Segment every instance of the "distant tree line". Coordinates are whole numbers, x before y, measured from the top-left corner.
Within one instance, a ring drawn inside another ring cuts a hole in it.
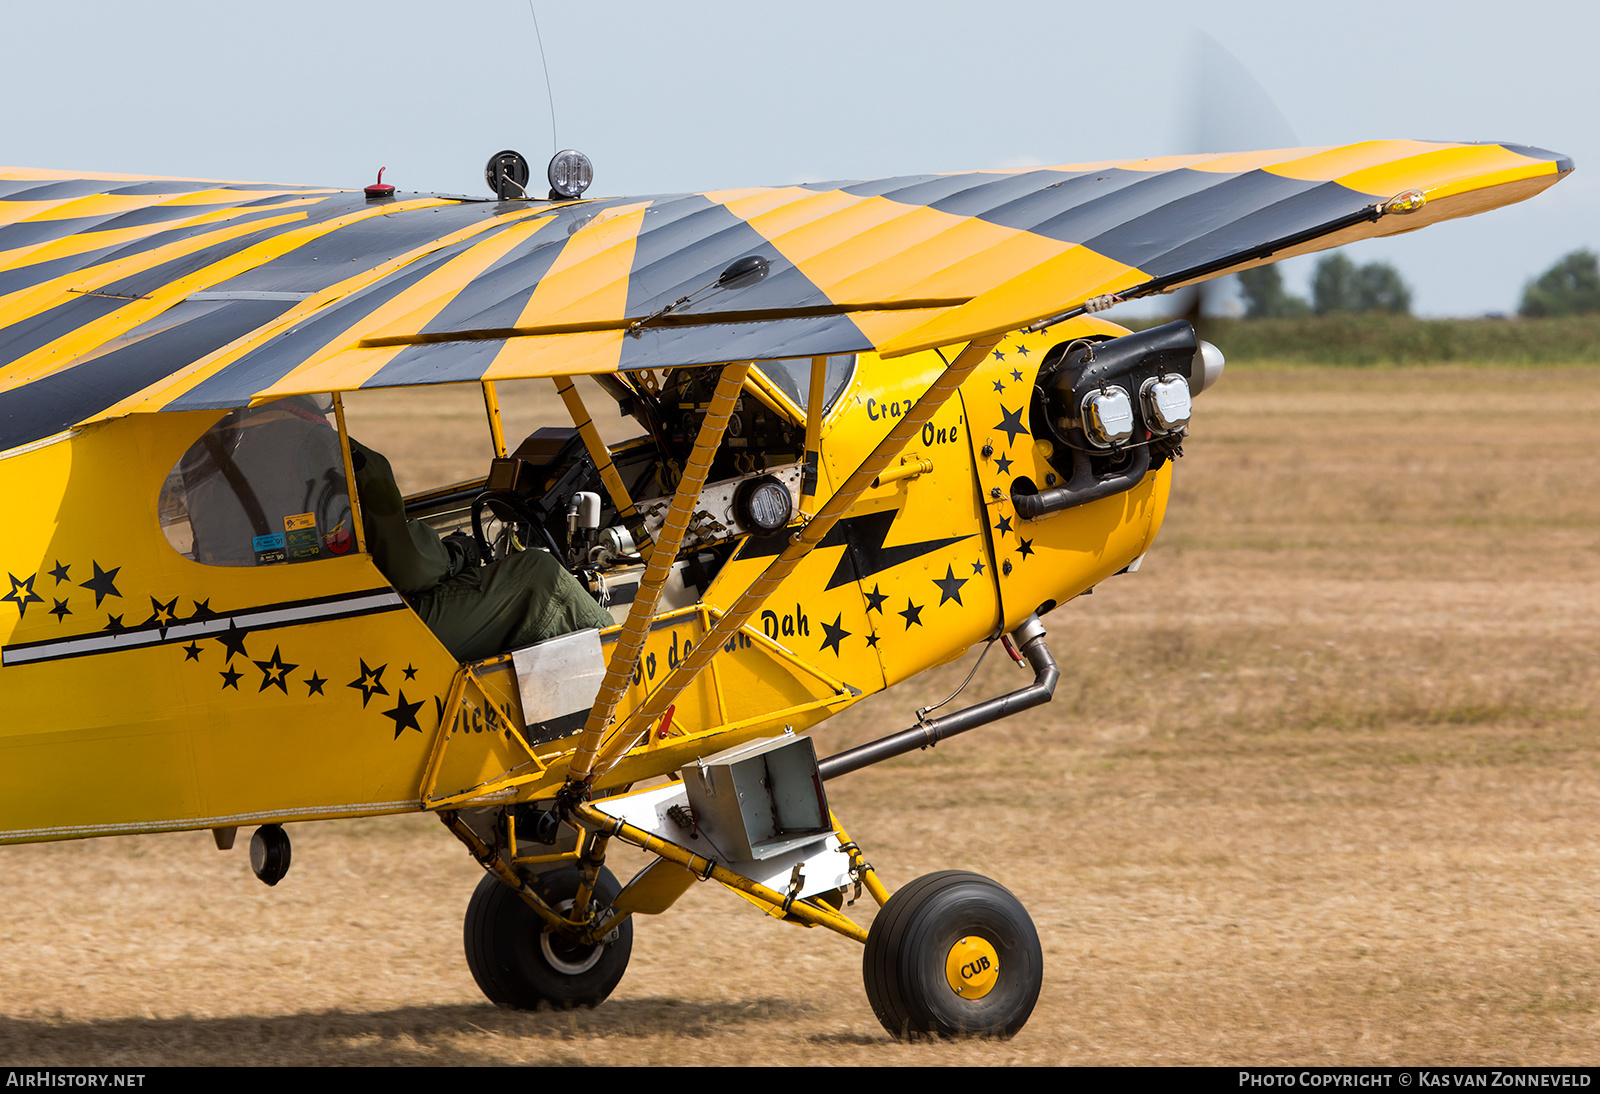
[[[1410,315],[1411,291],[1394,267],[1385,263],[1373,263],[1357,266],[1342,254],[1336,253],[1323,257],[1317,264],[1312,280],[1312,298],[1310,302],[1286,291],[1276,265],[1266,265],[1238,274],[1245,305],[1245,319],[1294,318],[1312,314],[1323,316],[1330,314],[1376,312],[1397,315]]]
[[[1238,274],[1247,319],[1277,319],[1350,313],[1410,314],[1411,292],[1395,268],[1382,262],[1357,266],[1338,252],[1323,257],[1314,269],[1311,301],[1287,292],[1276,266],[1270,264]],[[1569,253],[1525,287],[1518,313],[1525,318],[1556,317],[1600,312],[1600,256],[1586,248]]]
[[[1600,261],[1594,251],[1581,249],[1567,254],[1548,270],[1525,286],[1519,312],[1524,318],[1541,318],[1600,312]]]

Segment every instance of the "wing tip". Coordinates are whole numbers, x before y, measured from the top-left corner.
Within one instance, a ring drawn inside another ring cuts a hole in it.
[[[1576,167],[1571,157],[1542,147],[1503,141],[1493,142],[1466,142],[1471,143],[1495,144],[1508,151],[1534,160],[1552,163],[1556,174],[1563,175],[1572,172]]]

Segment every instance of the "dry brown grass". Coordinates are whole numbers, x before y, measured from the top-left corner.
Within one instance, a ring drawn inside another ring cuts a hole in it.
[[[1587,1063],[1600,1030],[1597,678],[1600,674],[1596,396],[1590,372],[1574,369],[1319,370],[1240,367],[1204,399],[1164,534],[1139,575],[1117,578],[1047,619],[1064,674],[1054,703],[1040,712],[831,784],[836,809],[892,885],[937,868],[969,867],[1001,879],[1029,906],[1046,947],[1046,988],[1031,1023],[1013,1042],[898,1046],[879,1030],[861,993],[858,948],[836,937],[771,923],[714,885],[696,887],[669,915],[639,923],[632,966],[614,998],[595,1013],[514,1015],[483,1003],[461,959],[460,918],[478,870],[433,820],[413,818],[297,826],[294,871],[271,891],[250,878],[242,849],[218,855],[202,833],[5,849],[0,1059],[12,1064],[303,1063]],[[968,667],[958,663],[863,705],[820,730],[825,750],[866,738],[950,689]],[[430,442],[439,425],[381,398],[354,408],[357,432],[388,450]],[[991,657],[970,694],[1016,686],[1023,675]],[[473,396],[445,393],[427,408],[476,425]],[[455,468],[396,465],[418,477],[481,474],[475,449]]]

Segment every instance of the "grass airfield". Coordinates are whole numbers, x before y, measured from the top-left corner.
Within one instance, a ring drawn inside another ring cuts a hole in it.
[[[861,990],[859,947],[835,936],[772,922],[715,884],[696,886],[668,915],[637,922],[632,965],[612,1000],[594,1012],[517,1014],[484,1003],[461,957],[461,917],[480,870],[433,818],[409,817],[293,826],[294,868],[275,890],[249,875],[246,831],[228,854],[197,833],[0,848],[0,1059],[11,1065],[303,1064],[1568,1064],[1591,1063],[1600,1031],[1600,744],[1595,696],[1600,677],[1600,398],[1592,369],[1551,367],[1316,368],[1245,364],[1201,398],[1164,531],[1138,574],[1115,578],[1045,619],[1063,676],[1051,706],[829,784],[834,808],[891,887],[934,869],[973,868],[1010,886],[1033,914],[1047,955],[1044,990],[1030,1023],[1014,1041],[897,1045],[878,1027]],[[404,486],[482,474],[488,454],[474,392],[352,398],[354,434],[393,455]],[[911,722],[915,707],[944,698],[971,667],[970,657],[861,704],[817,731],[823,754]],[[505,385],[509,436],[555,419],[547,386]],[[980,668],[967,700],[1019,686],[1028,678],[998,652]]]

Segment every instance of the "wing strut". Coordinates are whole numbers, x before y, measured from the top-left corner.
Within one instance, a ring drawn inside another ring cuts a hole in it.
[[[575,758],[570,778],[575,781],[589,780],[608,769],[668,707],[803,559],[826,535],[893,459],[936,413],[999,342],[999,334],[972,342],[940,375],[811,520],[791,537],[790,543],[757,578],[625,722],[596,761],[586,761],[581,774]]]
[[[660,596],[696,508],[714,456],[750,368],[750,362],[725,365],[709,408],[703,421],[632,605],[607,665],[607,671],[570,763],[569,782],[581,782],[590,777],[604,732],[635,671]]]

